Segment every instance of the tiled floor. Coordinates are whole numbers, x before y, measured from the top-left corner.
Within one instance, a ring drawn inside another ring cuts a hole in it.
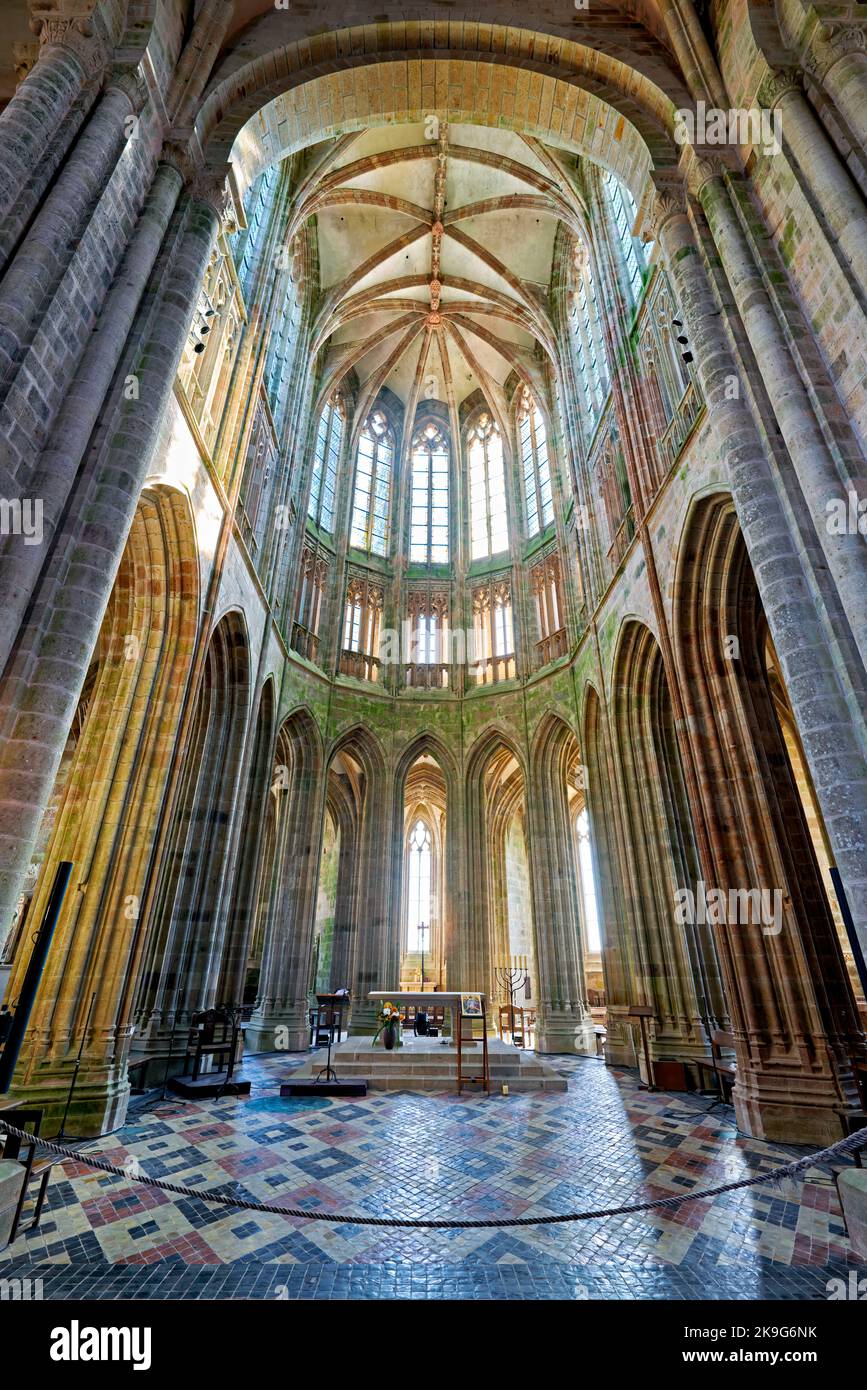
[[[824,1298],[826,1280],[852,1264],[830,1172],[815,1170],[783,1191],[764,1184],[667,1212],[528,1228],[436,1232],[340,1225],[218,1208],[96,1172],[69,1160],[55,1169],[40,1229],[0,1255],[0,1277],[42,1277],[45,1297],[359,1297],[582,1298],[727,1297]],[[281,1055],[247,1061],[252,1096],[200,1103],[164,1102],[135,1114],[121,1131],[85,1147],[132,1171],[310,1211],[422,1217],[541,1215],[613,1206],[769,1170],[800,1151],[738,1137],[729,1109],[705,1113],[707,1100],[639,1091],[635,1074],[610,1070],[591,1059],[557,1059],[570,1084],[567,1094],[469,1096],[371,1092],[365,1100],[281,1100],[278,1084],[300,1060]]]

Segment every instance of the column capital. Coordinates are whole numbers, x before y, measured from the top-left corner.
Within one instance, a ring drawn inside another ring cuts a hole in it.
[[[687,189],[683,171],[673,170],[654,170],[649,173],[647,189],[642,202],[640,217],[640,238],[645,241],[657,241],[662,228],[670,219],[687,213]]]
[[[193,200],[204,203],[211,208],[225,233],[232,234],[238,230],[235,202],[229,183],[229,169],[215,170],[206,168],[198,161],[185,140],[169,138],[164,145],[160,158],[162,162],[170,165],[177,170],[183,180],[187,193]]]
[[[691,194],[700,200],[704,187],[710,182],[724,179],[727,175],[739,172],[739,167],[733,150],[702,146],[692,150],[687,167],[687,185]]]
[[[852,53],[867,52],[867,35],[864,28],[856,24],[835,23],[825,22],[815,28],[811,43],[806,52],[803,61],[806,71],[812,76],[823,79],[832,68],[842,59]]]
[[[30,29],[37,36],[41,48],[61,46],[69,50],[76,56],[88,80],[104,70],[109,56],[107,48],[101,36],[97,31],[92,18],[93,0],[36,0],[31,6]]]
[[[122,90],[127,95],[136,116],[142,111],[149,97],[149,91],[147,83],[138,67],[124,64],[112,64],[108,71],[106,86]]]
[[[199,170],[188,184],[189,195],[193,200],[204,203],[214,212],[222,229],[229,234],[237,230],[234,212],[234,205],[227,181],[227,173]]]
[[[776,70],[770,70],[762,80],[758,88],[757,99],[761,106],[771,111],[787,97],[793,93],[799,93],[802,89],[802,76],[799,70],[793,66]]]

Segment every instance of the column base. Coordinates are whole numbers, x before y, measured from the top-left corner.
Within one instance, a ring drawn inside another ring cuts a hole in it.
[[[291,1052],[308,1051],[310,1042],[310,1033],[306,1001],[301,1005],[293,1005],[284,1009],[270,1009],[254,1012],[245,1031],[244,1054],[260,1052]]]
[[[596,1056],[595,1026],[591,1017],[583,1016],[570,1010],[554,1009],[548,1010],[543,1006],[537,1015],[535,1051],[539,1053],[565,1054]]]
[[[77,1138],[95,1138],[119,1128],[124,1123],[131,1094],[125,1064],[122,1069],[114,1068],[80,1072],[64,1126],[66,1133]],[[41,1135],[47,1138],[56,1136],[62,1124],[72,1079],[72,1066],[67,1070],[41,1077],[38,1083],[13,1088],[8,1095],[12,1106],[38,1108],[43,1111]]]
[[[861,1108],[854,1094],[842,1101],[837,1085],[831,1076],[818,1078],[799,1075],[784,1077],[752,1072],[745,1072],[738,1076],[732,1096],[738,1127],[756,1139],[827,1147],[844,1137],[840,1114],[847,1109],[856,1112]]]

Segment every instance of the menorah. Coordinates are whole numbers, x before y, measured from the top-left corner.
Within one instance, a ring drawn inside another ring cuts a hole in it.
[[[508,991],[509,999],[509,1008],[510,1034],[513,1040],[515,1031],[514,1026],[515,996],[517,989],[527,980],[527,957],[513,956],[510,964],[495,967],[495,974],[498,985]]]

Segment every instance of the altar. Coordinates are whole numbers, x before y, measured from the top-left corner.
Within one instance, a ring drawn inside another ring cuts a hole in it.
[[[481,1012],[464,1015],[466,1022],[470,1019],[487,1022],[487,996],[482,992],[472,994],[453,991],[382,991],[371,991],[367,996],[370,1001],[379,1006],[387,1002],[393,1003],[402,1009],[406,1006],[414,1006],[418,1009],[430,1010],[447,1008],[451,1015],[450,1037],[456,1039],[459,1033],[458,1021],[461,1016],[462,1001],[466,998],[480,1001]],[[465,1038],[465,1045],[469,1039]]]

